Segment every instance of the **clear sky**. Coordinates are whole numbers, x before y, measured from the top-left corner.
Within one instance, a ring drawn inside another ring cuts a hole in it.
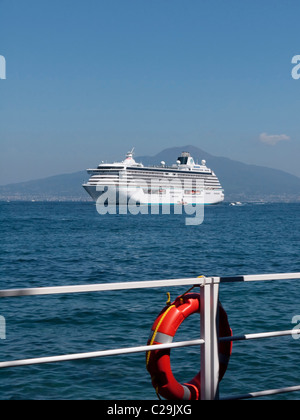
[[[292,78],[292,57],[300,54],[300,0],[40,0],[39,0],[0,0],[0,54],[6,58],[6,80],[0,80],[0,184],[40,178],[56,174],[79,171],[96,165],[102,160],[120,160],[134,145],[137,155],[153,155],[168,147],[192,144],[216,156],[224,156],[244,162],[278,168],[300,176],[300,81]]]

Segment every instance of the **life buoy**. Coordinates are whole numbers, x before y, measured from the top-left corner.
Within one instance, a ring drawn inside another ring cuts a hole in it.
[[[153,386],[158,394],[166,399],[191,400],[199,400],[201,397],[201,389],[200,372],[191,380],[181,385],[175,378],[171,370],[170,355],[170,349],[147,351],[146,358],[147,369],[151,376]],[[200,312],[200,293],[189,293],[178,298],[170,305],[164,308],[158,316],[153,325],[151,330],[151,334],[147,344],[150,345],[156,344],[171,343],[179,327],[184,320],[192,314]],[[228,342],[219,342],[219,380],[220,382],[226,372],[232,350],[232,341]],[[219,337],[223,337],[232,336],[232,331],[229,325],[227,314],[219,302]]]

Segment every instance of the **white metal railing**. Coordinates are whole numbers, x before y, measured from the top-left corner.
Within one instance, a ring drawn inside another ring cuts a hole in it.
[[[0,362],[0,368],[4,368],[28,365],[76,360],[142,352],[153,350],[201,345],[201,400],[208,400],[219,399],[218,391],[219,373],[218,346],[219,341],[238,341],[267,338],[300,334],[300,329],[271,332],[267,332],[229,337],[218,338],[217,325],[217,312],[219,296],[219,287],[220,283],[263,281],[300,279],[300,273],[284,273],[278,274],[249,275],[230,277],[206,277],[166,280],[131,282],[84,285],[32,288],[0,290],[0,298],[75,293],[85,293],[135,289],[183,286],[200,286],[201,314],[201,335],[200,339],[195,340],[153,345],[114,349],[101,351],[17,360]],[[273,395],[285,392],[300,391],[300,386],[268,390],[229,397],[221,399],[245,399]]]

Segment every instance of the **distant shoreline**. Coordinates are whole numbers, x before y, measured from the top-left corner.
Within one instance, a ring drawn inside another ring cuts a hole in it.
[[[75,199],[47,198],[12,198],[0,197],[0,203],[22,203],[20,202],[27,203],[82,203],[95,204],[93,200],[88,198],[86,199],[79,199],[73,198]],[[225,204],[229,204],[233,202],[240,202],[243,204],[277,204],[275,203],[282,204],[293,204],[300,203],[300,196],[297,200],[297,198],[267,199],[253,199],[243,200],[235,198],[231,200],[227,199],[220,203],[214,206],[220,206]]]

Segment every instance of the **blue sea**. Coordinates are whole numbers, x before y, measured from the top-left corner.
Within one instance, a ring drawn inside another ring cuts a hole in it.
[[[0,257],[1,289],[121,282],[205,276],[225,276],[270,273],[300,272],[299,248],[300,238],[300,204],[247,204],[240,206],[219,205],[205,207],[204,222],[197,226],[185,226],[185,215],[98,215],[94,203],[2,202],[0,206],[1,248]],[[0,316],[6,321],[6,338],[0,340],[0,361],[96,351],[121,347],[141,346],[147,343],[152,324],[167,300],[166,291],[170,292],[173,299],[187,290],[183,286],[169,290],[164,288],[48,296],[1,298]],[[40,399],[152,400],[157,398],[145,365],[145,353],[104,358],[2,369],[0,373],[0,396],[1,400]],[[228,370],[220,385],[221,397],[300,384],[299,364],[300,352],[300,341],[290,337],[235,342]],[[293,329],[292,318],[300,313],[300,282],[294,281],[222,284],[220,288],[220,300],[227,312],[234,335]],[[178,381],[186,382],[199,371],[200,347],[179,348],[171,351],[172,369]],[[183,323],[176,336],[176,341],[199,338],[200,330],[199,316],[194,315]],[[300,399],[300,393],[276,395],[267,399]]]

